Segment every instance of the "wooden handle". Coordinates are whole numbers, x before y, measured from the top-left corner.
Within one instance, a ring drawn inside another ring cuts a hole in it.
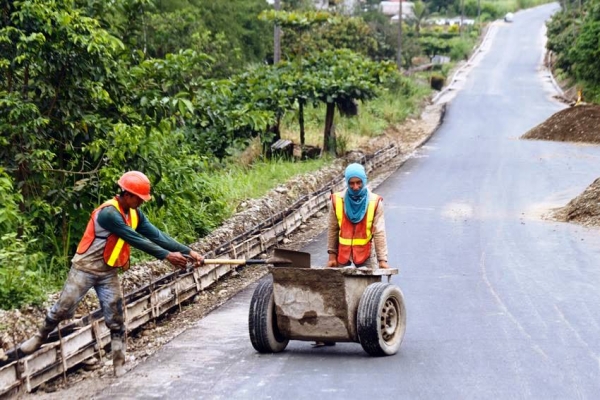
[[[245,265],[247,260],[243,259],[204,259],[203,264],[214,264],[235,265]]]

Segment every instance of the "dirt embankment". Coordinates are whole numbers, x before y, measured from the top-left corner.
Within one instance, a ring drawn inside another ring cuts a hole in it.
[[[523,139],[533,139],[600,144],[600,105],[579,105],[562,110],[556,113],[539,125],[535,127],[522,136]],[[600,226],[600,178],[594,181],[584,192],[572,200],[565,206],[552,212],[549,217],[560,221],[576,223],[587,226]]]

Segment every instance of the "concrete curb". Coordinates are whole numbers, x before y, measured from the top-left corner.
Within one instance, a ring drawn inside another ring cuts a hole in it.
[[[483,50],[483,46],[488,44],[493,38],[496,32],[499,21],[500,20],[496,20],[488,25],[486,33],[480,44],[477,46],[465,64],[463,65],[455,72],[450,80],[450,83],[446,86],[432,98],[434,104],[438,102],[439,99],[449,91],[453,90],[453,84],[457,82],[457,76],[470,70],[476,57],[478,57]]]

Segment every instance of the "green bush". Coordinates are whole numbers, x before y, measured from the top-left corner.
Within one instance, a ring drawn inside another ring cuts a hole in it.
[[[547,34],[548,38],[547,48],[556,54],[556,62],[554,66],[554,72],[559,80],[573,80],[583,89],[586,101],[598,102],[598,87],[600,87],[600,54],[598,50],[600,46],[600,17],[600,1],[592,0],[583,4],[585,11],[583,18],[580,10],[572,7],[568,10],[556,13],[547,24],[548,28]]]
[[[587,85],[584,100],[585,98],[586,102],[600,104],[600,85],[596,84],[597,85]]]
[[[227,216],[227,205],[222,198],[220,188],[216,187],[199,175],[191,176],[187,175],[185,180],[187,184],[182,184],[173,181],[177,176],[170,176],[160,182],[155,190],[160,193],[160,204],[150,202],[144,210],[154,225],[185,243],[191,243],[204,236],[220,225]]]
[[[441,31],[433,29],[422,30],[421,33],[420,37],[432,37],[440,39],[450,39],[458,36],[459,34],[458,30],[454,27],[453,30],[445,31]]]
[[[502,16],[503,14],[499,7],[492,3],[487,2],[483,2],[481,5],[481,13],[484,14],[484,13],[489,15],[492,19],[496,19]]]
[[[486,12],[482,12],[480,16],[481,22],[485,22],[492,21],[494,18],[490,14]]]
[[[472,44],[470,40],[464,39],[460,39],[456,38],[451,40],[450,49],[450,55],[451,59],[456,61],[468,59],[472,49]]]
[[[47,255],[40,251],[40,244],[38,240],[31,238],[34,234],[31,228],[32,222],[18,209],[23,199],[19,191],[15,190],[13,181],[0,166],[0,197],[3,201],[0,210],[0,308],[7,309],[15,308],[23,304],[37,304],[42,302],[47,289],[62,279],[60,271],[61,263],[54,262],[50,269],[43,271],[47,264]]]
[[[44,254],[34,251],[35,247],[35,239],[30,239],[25,236],[18,238],[16,233],[12,233],[0,236],[0,308],[7,309],[15,308],[23,304],[40,304],[44,298],[44,285],[38,273],[39,267],[38,263],[43,262]]]
[[[24,223],[24,218],[19,209],[19,205],[23,200],[22,195],[14,190],[12,178],[0,166],[0,198],[2,198],[2,207],[0,207],[0,235],[15,231],[21,227]]]
[[[469,0],[464,2],[464,11],[466,15],[472,17],[476,17],[478,13],[478,5],[477,1],[473,0]]]
[[[335,144],[336,144],[336,154],[339,156],[343,156],[346,152],[348,149],[348,138],[344,135],[340,135],[338,136],[337,136]]]
[[[596,86],[600,84],[600,1],[596,1],[595,7],[591,7],[591,9],[586,16],[574,44],[568,51],[569,58],[573,63],[573,71],[577,79],[588,82]]]
[[[406,77],[399,73],[392,73],[385,83],[385,88],[392,92],[406,97],[410,97],[416,93],[418,89],[416,84],[411,79]]]

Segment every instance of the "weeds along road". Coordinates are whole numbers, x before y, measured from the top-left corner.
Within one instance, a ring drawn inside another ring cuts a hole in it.
[[[397,356],[371,359],[357,343],[314,349],[306,342],[292,341],[285,352],[273,355],[258,355],[248,339],[247,316],[252,289],[244,291],[106,389],[91,398],[242,399],[359,399],[372,398],[413,399],[600,399],[600,253],[600,237],[595,230],[540,219],[542,211],[563,205],[599,176],[600,147],[517,139],[524,133],[563,107],[553,100],[539,71],[543,50],[542,27],[557,5],[550,5],[516,14],[514,23],[500,25],[489,52],[472,71],[448,109],[445,122],[428,145],[376,190],[384,197],[391,264],[400,267],[400,274],[392,279],[404,292],[408,315],[407,335]],[[313,255],[313,265],[322,264],[326,258],[323,235],[307,248]]]

